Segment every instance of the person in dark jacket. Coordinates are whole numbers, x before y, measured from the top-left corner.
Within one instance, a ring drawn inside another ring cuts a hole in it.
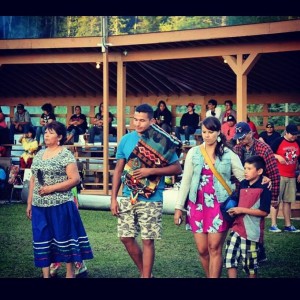
[[[172,116],[171,112],[167,107],[165,101],[162,100],[158,102],[157,108],[154,112],[154,117],[156,124],[166,131],[168,133],[172,132],[171,131],[172,121]]]
[[[180,122],[180,126],[176,126],[175,129],[175,133],[176,137],[180,140],[180,134],[184,134],[185,136],[185,140],[184,145],[189,145],[190,144],[189,139],[190,135],[195,133],[195,132],[198,127],[200,121],[200,117],[196,112],[195,114],[194,108],[195,104],[190,102],[187,106],[187,112],[183,114],[181,119]]]

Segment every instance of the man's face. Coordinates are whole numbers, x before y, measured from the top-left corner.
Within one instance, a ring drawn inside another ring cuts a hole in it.
[[[188,112],[192,112],[193,111],[193,107],[192,106],[188,106],[187,109]]]
[[[233,121],[228,121],[227,123],[229,127],[231,127],[235,126],[235,122]]]
[[[242,139],[238,139],[238,143],[244,146],[249,146],[252,142],[253,139],[252,135],[252,131],[251,131],[245,135]]]
[[[209,103],[208,102],[208,106],[207,104],[209,110],[214,110],[215,108],[215,106],[213,104]]]
[[[133,125],[135,126],[135,130],[140,134],[149,128],[150,125],[153,124],[154,120],[153,118],[151,119],[149,119],[148,114],[143,112],[135,112],[134,115]]]
[[[19,114],[23,114],[24,110],[25,109],[19,108],[18,107],[17,111]]]
[[[285,133],[285,136],[284,136],[286,140],[290,142],[294,142],[297,138],[297,135],[294,135],[290,133]]]

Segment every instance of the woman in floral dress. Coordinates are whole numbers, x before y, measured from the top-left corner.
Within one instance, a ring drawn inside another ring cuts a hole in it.
[[[222,248],[230,225],[223,218],[220,208],[221,203],[225,201],[228,196],[227,192],[223,186],[213,174],[203,157],[199,145],[191,148],[187,154],[184,166],[184,171],[177,200],[175,206],[174,223],[179,226],[186,200],[188,199],[187,206],[186,229],[192,231],[202,266],[207,278],[217,278],[221,276],[222,264]],[[202,131],[203,145],[212,163],[233,191],[235,188],[230,179],[232,174],[240,181],[244,179],[244,169],[238,156],[227,146],[225,137],[221,132],[221,123],[216,117],[206,117],[202,123]]]

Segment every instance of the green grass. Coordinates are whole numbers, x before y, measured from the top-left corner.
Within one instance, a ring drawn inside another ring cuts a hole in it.
[[[116,234],[116,218],[112,217],[109,211],[87,210],[80,209],[80,213],[94,252],[94,259],[86,261],[89,278],[139,278],[137,270]],[[1,204],[0,209],[0,278],[41,278],[41,270],[35,267],[33,261],[32,238],[31,223],[25,216],[26,204]],[[153,271],[156,278],[203,278],[204,274],[199,262],[192,234],[186,231],[184,226],[177,227],[173,223],[173,215],[163,215],[163,239],[156,241],[156,258]],[[268,261],[259,270],[259,278],[300,278],[300,233],[270,233],[265,230],[265,246],[267,251]],[[300,227],[300,221],[295,219],[293,223],[296,227]],[[64,277],[64,267],[59,273],[59,277]],[[270,219],[266,218],[266,228],[270,226]],[[283,220],[279,219],[278,223],[279,227],[283,227]],[[239,270],[239,277],[246,277],[243,272]],[[226,278],[226,270],[223,269],[222,277]]]

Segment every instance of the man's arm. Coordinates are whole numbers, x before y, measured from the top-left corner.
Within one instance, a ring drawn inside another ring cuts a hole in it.
[[[179,161],[176,161],[176,162],[168,166],[161,168],[142,168],[138,169],[133,172],[133,176],[137,179],[140,179],[148,177],[152,175],[163,176],[167,176],[178,175],[182,173],[182,169],[180,164]]]
[[[278,201],[280,182],[280,175],[276,159],[272,150],[268,149],[260,156],[264,157],[266,164],[266,175],[271,179],[272,185],[272,205],[273,205]]]

